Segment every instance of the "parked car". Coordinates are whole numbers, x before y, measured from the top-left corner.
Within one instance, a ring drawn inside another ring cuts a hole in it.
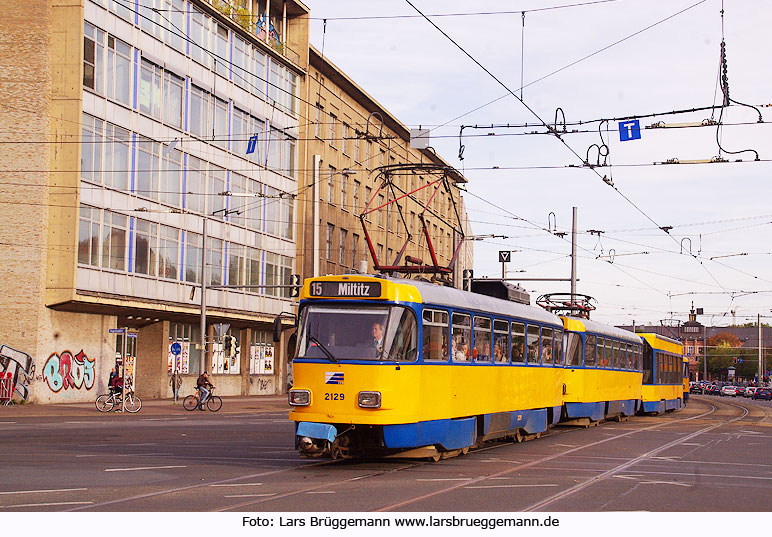
[[[696,394],[700,394],[703,393],[703,385],[698,382],[691,382],[690,385],[690,393]]]
[[[759,399],[772,400],[772,388],[765,387],[763,388],[758,388],[753,395],[753,399]]]
[[[718,395],[720,390],[719,386],[714,384],[710,385],[706,388],[706,393],[709,395]]]
[[[744,396],[746,388],[741,386],[735,386],[736,394],[738,396]]]
[[[726,385],[721,388],[720,391],[719,395],[722,396],[729,396],[736,397],[737,395],[737,389],[735,386],[731,385]]]
[[[744,396],[745,397],[752,397],[755,392],[758,388],[756,387],[748,387],[745,389]]]

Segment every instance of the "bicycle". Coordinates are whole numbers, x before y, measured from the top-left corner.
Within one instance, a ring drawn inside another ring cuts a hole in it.
[[[135,413],[139,411],[142,403],[140,398],[130,391],[126,395],[125,405],[122,405],[121,392],[113,392],[100,395],[96,398],[95,405],[98,411],[103,412],[108,412],[114,409],[117,411],[123,408],[130,413]]]
[[[200,398],[200,392],[197,388],[195,392],[196,393],[186,396],[183,402],[183,408],[189,412],[201,407]],[[211,387],[208,399],[207,397],[205,405],[211,412],[218,412],[222,406],[222,399],[218,396],[214,395],[214,387]]]

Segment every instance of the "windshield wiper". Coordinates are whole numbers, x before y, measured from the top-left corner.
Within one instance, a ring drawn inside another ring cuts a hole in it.
[[[334,356],[316,337],[309,335],[308,337],[309,341],[316,344],[317,346],[325,355],[330,360],[337,363],[338,361]]]

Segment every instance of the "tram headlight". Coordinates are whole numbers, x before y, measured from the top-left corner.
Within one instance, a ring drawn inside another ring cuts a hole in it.
[[[290,391],[288,397],[288,401],[291,406],[307,406],[310,404],[311,396],[311,392],[308,390],[298,390],[294,389]]]
[[[381,393],[376,391],[363,391],[358,393],[358,403],[360,407],[367,408],[380,408],[381,404]]]

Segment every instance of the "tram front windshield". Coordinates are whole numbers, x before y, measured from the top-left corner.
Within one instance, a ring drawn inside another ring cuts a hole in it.
[[[416,359],[417,328],[414,313],[407,308],[396,306],[351,305],[351,306],[311,305],[301,310],[299,330],[298,358],[317,358],[334,360],[383,360],[412,361]]]

